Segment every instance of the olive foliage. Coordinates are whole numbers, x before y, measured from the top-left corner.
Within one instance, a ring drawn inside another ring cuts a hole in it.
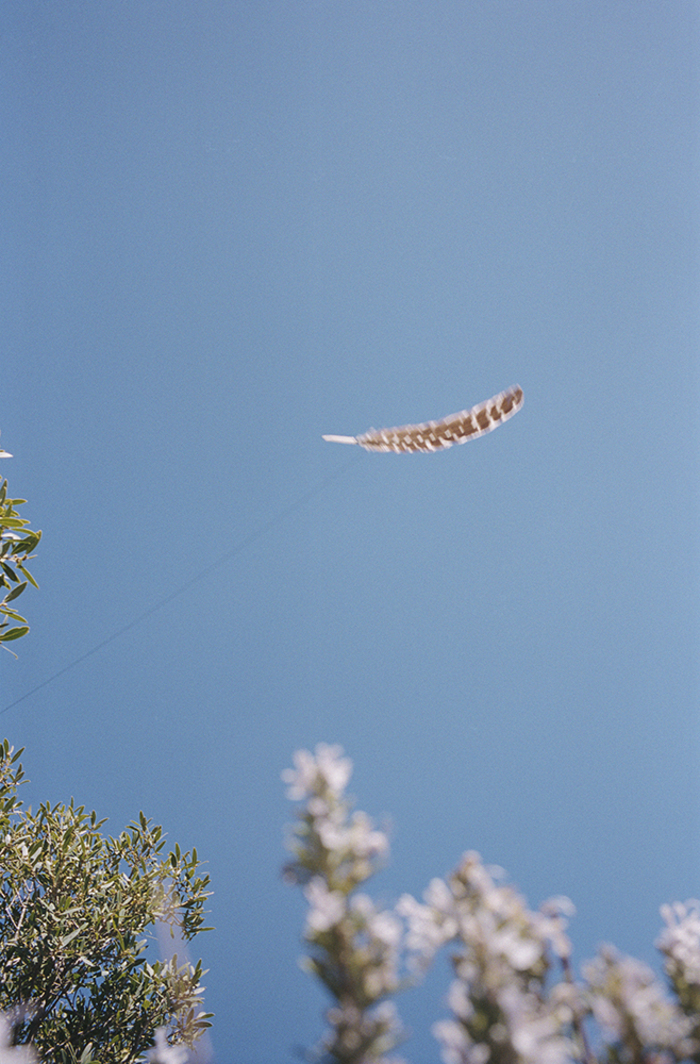
[[[16,793],[25,776],[19,759],[6,738],[0,746],[0,1008],[10,1015],[23,1011],[23,1020],[14,1033],[15,1044],[33,1043],[43,1064],[89,1064],[130,1064],[152,1046],[156,1030],[163,1027],[169,1043],[191,1045],[210,1022],[202,1010],[201,961],[195,964],[146,959],[147,934],[152,935],[158,922],[176,927],[186,943],[202,930],[209,877],[201,873],[196,850],[183,854],[178,846],[166,853],[164,834],[142,814],[116,837],[102,834],[103,821],[82,806],[42,803],[35,813],[23,806]]]

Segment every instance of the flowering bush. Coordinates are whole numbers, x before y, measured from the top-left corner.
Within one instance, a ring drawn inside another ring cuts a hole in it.
[[[325,985],[334,1002],[326,1013],[329,1029],[317,1050],[319,1061],[351,1064],[384,1063],[406,1035],[390,997],[421,977],[440,948],[450,946],[455,978],[447,994],[451,1016],[433,1025],[446,1064],[667,1064],[700,1061],[700,903],[694,901],[661,908],[666,925],[657,942],[669,983],[669,994],[646,965],[604,946],[595,959],[584,965],[580,982],[572,974],[566,925],[575,908],[567,898],[552,899],[532,913],[515,889],[503,883],[503,870],[485,866],[477,853],[467,853],[447,880],[433,879],[421,903],[409,895],[401,896],[394,911],[379,909],[368,895],[356,892],[388,855],[388,839],[363,812],[354,812],[345,792],[353,766],[340,747],[318,744],[314,755],[304,750],[294,754],[294,768],[283,772],[290,799],[304,802],[288,844],[294,859],[284,868],[287,880],[302,887],[309,905],[304,936],[309,950],[304,966]]]
[[[310,904],[305,935],[310,948],[306,968],[324,983],[336,1004],[326,1013],[331,1028],[320,1049],[323,1057],[347,1063],[383,1059],[403,1035],[393,1004],[386,998],[399,989],[398,964],[402,927],[397,915],[378,909],[368,895],[354,893],[357,887],[371,876],[388,848],[387,835],[374,829],[365,813],[350,814],[350,804],[343,794],[353,766],[338,747],[319,745],[315,758],[305,750],[295,754],[295,769],[284,772],[290,798],[307,800],[290,845],[296,859],[284,868],[287,880],[301,885]]]

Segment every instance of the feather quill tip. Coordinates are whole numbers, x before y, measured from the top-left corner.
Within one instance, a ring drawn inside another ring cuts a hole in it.
[[[327,441],[348,444],[357,444],[357,438],[352,436],[332,435],[323,435],[322,438]]]

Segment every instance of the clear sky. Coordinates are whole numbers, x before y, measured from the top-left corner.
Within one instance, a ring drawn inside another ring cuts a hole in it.
[[[211,932],[201,943],[217,1064],[289,1064],[321,1035],[321,994],[298,968],[303,900],[280,880],[284,826],[293,815],[279,777],[297,748],[337,741],[356,764],[351,787],[360,807],[391,827],[392,861],[375,886],[388,903],[448,872],[467,848],[506,869],[534,907],[553,894],[569,895],[579,911],[571,926],[578,964],[604,940],[651,962],[661,903],[700,893],[698,752],[698,348],[699,6],[689,0],[88,0],[8,0],[0,5],[1,444],[16,456],[0,468],[44,538],[33,571],[41,586],[21,599],[33,631],[0,660],[2,707],[2,734],[26,750],[27,802],[76,800],[108,818],[113,833],[144,810],[184,848],[196,846],[212,877]],[[437,455],[395,456],[324,443],[320,436],[442,417],[519,383],[525,408],[494,434]],[[398,1003],[415,1036],[403,1053],[414,1064],[438,1059],[428,1025],[444,1013],[445,972]],[[191,580],[189,589],[34,694],[23,696]]]

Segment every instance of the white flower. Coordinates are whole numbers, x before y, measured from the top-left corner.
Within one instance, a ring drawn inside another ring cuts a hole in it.
[[[319,772],[325,779],[330,789],[338,795],[342,794],[352,774],[352,761],[348,758],[343,757],[343,748],[339,745],[330,745],[320,742],[316,747],[316,758]]]
[[[569,939],[565,932],[568,922],[568,918],[574,915],[576,910],[571,900],[564,896],[559,896],[550,899],[541,905],[539,919],[540,933],[543,939],[549,941],[556,955],[561,958],[567,958],[571,956],[572,947]]]
[[[474,1007],[469,997],[467,987],[463,981],[456,980],[451,983],[448,993],[447,1001],[450,1009],[457,1018],[463,1021],[471,1019],[474,1014]]]
[[[304,887],[304,893],[311,906],[306,919],[307,934],[326,931],[340,922],[345,914],[346,909],[344,896],[339,891],[330,891],[322,878],[316,876]]]
[[[433,1034],[442,1046],[442,1057],[446,1064],[487,1064],[491,1057],[491,1051],[488,1044],[473,1042],[462,1025],[452,1020],[443,1020],[434,1024],[431,1029]]]
[[[497,954],[504,959],[507,964],[517,971],[526,971],[532,968],[541,957],[543,952],[541,942],[523,937],[518,927],[511,925],[506,925],[492,933],[488,947],[490,951]]]
[[[0,1013],[0,1064],[38,1064],[38,1057],[31,1045],[13,1046],[12,1039],[15,1022],[7,1018],[7,1014]]]
[[[316,764],[310,752],[305,750],[300,750],[293,753],[294,769],[284,769],[281,775],[282,781],[288,784],[287,796],[292,800],[302,800],[312,791],[316,776]]]
[[[433,878],[430,882],[424,894],[424,898],[428,906],[445,915],[451,915],[454,911],[454,898],[452,893],[444,880],[437,878]]]
[[[546,916],[553,917],[557,917],[561,916],[569,918],[576,914],[576,908],[570,898],[560,895],[551,898],[542,904],[541,910]]]
[[[468,1059],[467,1054],[470,1044],[464,1028],[458,1023],[452,1020],[443,1020],[433,1024],[431,1029],[434,1036],[442,1045],[442,1057],[446,1064],[464,1064]]]
[[[341,746],[319,743],[315,750],[315,756],[306,750],[296,751],[293,756],[295,769],[285,769],[282,773],[282,780],[288,784],[288,797],[293,800],[301,800],[314,793],[327,788],[338,797],[342,795],[352,773],[352,760],[342,757],[343,751]]]
[[[359,856],[370,858],[376,857],[387,852],[389,847],[388,839],[385,833],[373,829],[372,821],[366,814],[359,812],[353,815],[350,828],[349,843],[350,848]]]
[[[408,894],[403,894],[396,905],[396,913],[405,920],[408,926],[406,944],[412,955],[409,963],[411,968],[421,970],[428,967],[437,951],[457,933],[457,923],[453,917],[444,917],[442,913],[428,905],[424,905]],[[432,883],[440,883],[443,881],[435,880]],[[430,891],[426,891],[426,898]]]
[[[322,844],[326,849],[334,851],[345,851],[349,849],[348,829],[342,822],[338,822],[338,814],[332,814],[326,815],[310,802],[308,805],[309,811],[316,821],[315,826]]]
[[[669,1050],[681,1058],[688,1055],[688,1039],[691,1029],[691,1023],[674,1003],[669,1000],[649,967],[636,959],[621,956],[610,946],[602,948],[597,958],[583,966],[583,972],[589,984],[589,996],[594,1015],[598,1022],[615,1042],[629,1037],[630,1027],[643,1045]]]
[[[691,899],[684,904],[665,905],[661,907],[661,914],[667,925],[656,941],[657,948],[663,952],[667,958],[666,965],[667,972],[672,979],[680,976],[686,983],[700,986],[700,902]]]
[[[369,921],[369,929],[373,937],[377,939],[387,947],[396,948],[400,945],[402,937],[402,927],[400,921],[390,912],[383,911],[374,914]]]
[[[184,1064],[188,1056],[187,1049],[181,1045],[172,1046],[167,1042],[166,1029],[162,1027],[158,1027],[155,1033],[155,1047],[147,1052],[146,1056],[150,1064]]]
[[[507,1019],[506,1037],[516,1051],[523,1064],[564,1064],[571,1059],[572,1047],[570,1040],[561,1033],[559,1018],[533,994],[521,992],[514,983],[503,989],[498,995],[499,1003]]]

